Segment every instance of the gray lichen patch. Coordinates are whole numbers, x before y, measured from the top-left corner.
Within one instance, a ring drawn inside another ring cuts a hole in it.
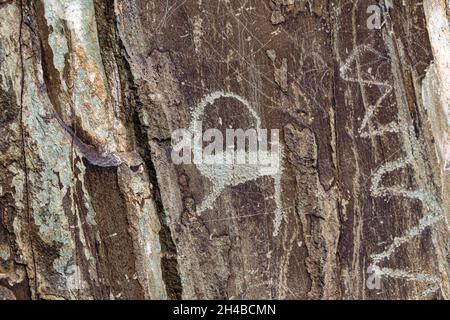
[[[57,1],[52,0],[48,1],[44,1],[45,18],[49,27],[50,27],[52,31],[49,35],[48,41],[51,48],[53,52],[53,63],[55,67],[60,73],[60,77],[61,83],[66,91],[67,89],[67,85],[64,80],[62,74],[64,70],[65,64],[66,54],[69,52],[68,43],[66,36],[64,33],[64,21],[60,18],[65,16],[65,12],[67,3],[63,1]]]
[[[28,162],[30,167],[39,165],[39,170],[29,172],[28,177],[30,181],[31,190],[26,191],[31,193],[32,199],[30,206],[34,218],[34,222],[39,229],[39,237],[47,244],[60,246],[59,256],[53,263],[55,270],[64,276],[66,267],[73,258],[75,247],[68,219],[65,214],[63,207],[63,200],[67,193],[73,186],[73,181],[71,169],[71,147],[58,127],[44,122],[45,110],[44,105],[36,101],[46,101],[46,97],[40,95],[32,86],[24,94],[24,105],[27,113],[26,122],[27,130],[33,133],[28,142],[32,146],[33,154],[29,153]],[[35,79],[27,77],[29,83],[33,83]]]
[[[14,227],[17,232],[19,245],[26,253],[25,258],[29,259],[28,264],[30,268],[34,268],[32,275],[37,274],[35,279],[37,286],[32,290],[38,290],[42,296],[48,295],[60,295],[70,297],[66,287],[66,269],[75,256],[75,243],[69,219],[63,207],[63,200],[73,185],[73,173],[71,169],[72,158],[71,145],[59,128],[49,121],[46,116],[52,108],[48,97],[43,89],[42,70],[36,69],[32,58],[24,61],[24,67],[27,71],[24,77],[25,86],[21,92],[22,112],[22,122],[17,128],[26,132],[22,135],[24,148],[20,152],[25,153],[23,167],[15,168],[12,164],[9,171],[14,175],[12,183],[14,190],[15,204],[19,209],[28,211],[16,217],[14,221]],[[23,42],[29,41],[31,36],[30,32],[24,33]],[[30,46],[23,46],[24,50],[23,54],[30,56]]]

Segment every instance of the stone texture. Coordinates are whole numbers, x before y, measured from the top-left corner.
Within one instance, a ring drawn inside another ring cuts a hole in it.
[[[52,1],[11,0],[0,2],[0,299],[272,299],[448,299],[450,295],[449,243],[448,102],[448,26],[445,22],[445,1],[425,0],[423,5],[390,0],[383,8],[383,25],[379,31],[366,28],[367,8],[377,1],[252,0],[244,2],[221,0],[154,1],[90,0]],[[193,164],[175,165],[171,160],[171,133],[178,128],[197,128],[191,123],[198,117],[205,127],[279,129],[281,144],[281,168],[277,174],[233,168],[220,170]]]

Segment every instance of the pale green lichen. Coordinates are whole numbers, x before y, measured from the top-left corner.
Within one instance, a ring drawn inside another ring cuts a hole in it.
[[[67,88],[62,75],[65,65],[65,56],[68,52],[68,45],[66,37],[64,34],[64,21],[60,18],[64,16],[66,5],[64,1],[56,0],[47,0],[43,1],[45,13],[45,17],[48,25],[52,27],[52,33],[49,35],[48,42],[53,52],[53,63],[55,67],[60,73],[60,79],[63,84],[63,88]]]
[[[35,86],[27,86],[23,98],[26,115],[24,121],[27,131],[31,132],[29,144],[33,151],[27,158],[27,165],[31,168],[39,166],[39,170],[30,170],[28,177],[29,181],[31,197],[30,207],[35,224],[39,229],[39,235],[43,241],[51,245],[56,244],[59,248],[59,257],[53,261],[53,265],[56,271],[64,275],[65,269],[74,256],[75,245],[67,217],[63,208],[63,200],[70,188],[74,188],[72,179],[73,173],[71,169],[71,145],[62,131],[55,125],[42,120],[46,113],[43,103],[49,103],[47,97],[39,94]],[[25,79],[26,83],[32,83],[36,81],[31,74],[27,74]]]
[[[30,107],[30,115],[27,119],[28,131],[33,132],[32,137],[38,147],[35,151],[37,158],[44,170],[30,173],[30,180],[36,181],[36,190],[32,200],[33,215],[41,237],[47,243],[58,243],[60,247],[59,257],[54,261],[53,266],[59,273],[64,274],[68,265],[73,259],[75,246],[72,231],[62,206],[63,198],[69,194],[73,197],[74,184],[70,158],[71,146],[67,141],[67,136],[60,130],[59,126],[49,125],[40,120],[45,114],[43,106],[35,101],[45,101],[45,97],[35,97],[36,93],[30,87],[27,98]],[[105,77],[101,59],[96,29],[93,2],[89,0],[61,1],[50,0],[44,2],[45,17],[48,25],[52,27],[52,32],[49,37],[49,44],[53,52],[53,63],[61,75],[61,82],[63,89],[67,87],[62,76],[70,46],[74,49],[72,60],[75,78],[72,98],[76,112],[87,102],[93,106],[92,111],[99,116],[104,114],[103,105],[100,98],[92,94],[88,87],[94,80],[104,84]],[[95,225],[95,214],[82,181],[84,204],[88,211],[87,218],[88,224]],[[104,127],[95,123],[92,129],[98,137],[105,138],[110,134]],[[92,122],[91,114],[80,113],[78,115],[81,119],[85,128],[89,129]],[[84,173],[84,165],[77,164],[82,177]],[[90,256],[89,252],[84,252],[88,260]],[[92,67],[95,72],[84,68]],[[70,43],[67,33],[67,29],[70,33]],[[73,205],[71,210],[76,210]],[[85,242],[84,238],[80,241]]]
[[[101,56],[97,33],[95,17],[95,8],[92,0],[50,0],[44,2],[45,15],[48,25],[52,27],[52,32],[49,37],[48,42],[53,52],[53,62],[60,75],[61,87],[66,91],[67,85],[63,77],[63,71],[65,66],[66,55],[70,54],[70,69],[73,76],[72,99],[74,111],[81,122],[82,127],[86,130],[101,143],[107,145],[109,150],[115,149],[115,143],[113,137],[108,129],[108,122],[112,117],[112,113],[107,102],[107,92],[106,87],[107,79]]]

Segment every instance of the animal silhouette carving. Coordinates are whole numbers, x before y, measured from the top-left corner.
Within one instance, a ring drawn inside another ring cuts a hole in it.
[[[280,163],[282,152],[281,145],[276,146],[278,151],[273,151],[274,145],[272,140],[271,150],[258,150],[256,153],[251,151],[246,152],[247,156],[256,156],[260,160],[267,160],[255,164],[247,163],[225,162],[220,160],[226,159],[235,155],[234,150],[226,150],[213,155],[203,157],[203,161],[195,164],[201,175],[207,178],[212,184],[212,190],[197,208],[197,214],[201,215],[205,210],[210,209],[218,197],[219,197],[226,187],[236,186],[259,178],[265,176],[271,176],[274,180],[274,199],[276,206],[274,222],[274,235],[276,236],[281,223],[282,215],[281,186],[281,182],[282,168]],[[190,132],[194,135],[198,133],[201,137],[202,129],[199,124],[207,106],[209,105],[214,106],[215,101],[221,98],[229,98],[237,100],[249,113],[256,120],[256,130],[259,138],[261,131],[261,119],[247,100],[236,94],[229,92],[216,91],[205,96],[194,110],[190,126]],[[201,157],[201,150],[194,150],[194,156]]]

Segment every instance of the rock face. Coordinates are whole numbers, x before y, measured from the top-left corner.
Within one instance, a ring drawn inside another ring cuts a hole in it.
[[[289,0],[252,0],[245,2],[222,0],[153,1],[91,0],[9,0],[0,2],[0,298],[5,299],[270,299],[450,299],[449,166],[449,27],[445,0],[426,0],[422,3],[387,1]],[[275,168],[199,163],[175,164],[172,134],[179,128],[198,135],[210,127],[225,134],[227,128],[279,130],[279,154]]]

